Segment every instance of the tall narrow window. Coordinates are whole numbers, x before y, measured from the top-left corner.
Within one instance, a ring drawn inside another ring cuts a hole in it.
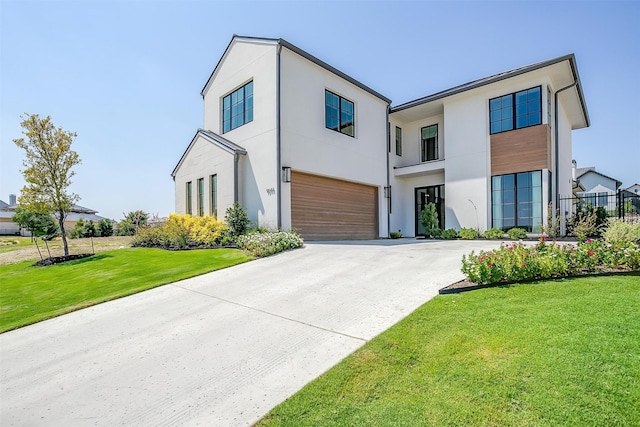
[[[217,175],[211,175],[210,177],[211,199],[211,215],[217,218],[217,211],[218,207],[217,200]]]
[[[437,124],[428,126],[421,129],[421,161],[423,162],[430,161],[438,159],[438,148],[437,144],[438,134],[438,128]]]
[[[346,99],[327,90],[325,92],[325,122],[327,128],[353,137],[355,133],[354,116],[354,103]]]
[[[402,130],[400,127],[396,127],[396,155],[401,156],[402,156]]]
[[[223,98],[222,105],[222,114],[223,134],[245,124],[253,120],[253,82],[250,82]]]
[[[204,178],[201,178],[197,180],[198,186],[198,216],[203,216],[204,214]]]
[[[192,214],[192,182],[190,181],[186,183],[186,213],[190,215]]]

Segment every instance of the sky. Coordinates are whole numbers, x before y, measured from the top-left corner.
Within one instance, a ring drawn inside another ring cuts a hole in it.
[[[594,1],[543,2],[533,1],[464,2],[342,1],[249,2],[187,1],[64,1],[0,0],[0,199],[7,202],[10,194],[18,194],[24,185],[21,171],[24,154],[12,141],[23,136],[19,118],[26,113],[51,117],[55,125],[78,134],[72,147],[82,159],[70,189],[81,197],[80,205],[97,210],[102,217],[120,220],[124,213],[140,209],[152,215],[166,216],[174,210],[174,184],[170,174],[198,128],[203,127],[203,105],[200,91],[234,34],[285,39],[393,100],[393,106],[473,80],[574,52],[592,126],[573,132],[573,155],[580,167],[595,166],[599,172],[622,181],[624,188],[640,181],[640,115],[637,104],[640,97],[640,2]]]

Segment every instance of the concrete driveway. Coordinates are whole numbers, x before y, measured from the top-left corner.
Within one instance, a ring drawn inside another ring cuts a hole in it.
[[[76,312],[0,335],[0,422],[1,426],[26,425],[117,425],[156,426],[173,425],[244,426],[251,425],[280,402],[437,294],[438,289],[461,279],[460,262],[462,254],[478,249],[498,247],[499,243],[457,241],[441,242],[406,239],[395,241],[312,243],[301,249],[186,280]]]

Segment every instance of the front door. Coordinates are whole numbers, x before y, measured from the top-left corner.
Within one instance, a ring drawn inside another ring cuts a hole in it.
[[[416,228],[416,236],[425,234],[424,228],[420,220],[421,214],[425,207],[428,203],[434,203],[436,206],[436,211],[438,214],[439,229],[444,229],[445,223],[444,212],[445,208],[444,199],[444,185],[435,185],[437,186],[420,187],[415,189],[415,202],[416,210],[415,214]]]

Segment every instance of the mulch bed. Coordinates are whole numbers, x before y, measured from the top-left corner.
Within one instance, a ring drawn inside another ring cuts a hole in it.
[[[32,265],[34,266],[48,266],[62,263],[70,261],[75,260],[86,258],[94,255],[95,254],[86,253],[84,254],[76,254],[65,256],[54,257],[46,258],[37,262]]]

